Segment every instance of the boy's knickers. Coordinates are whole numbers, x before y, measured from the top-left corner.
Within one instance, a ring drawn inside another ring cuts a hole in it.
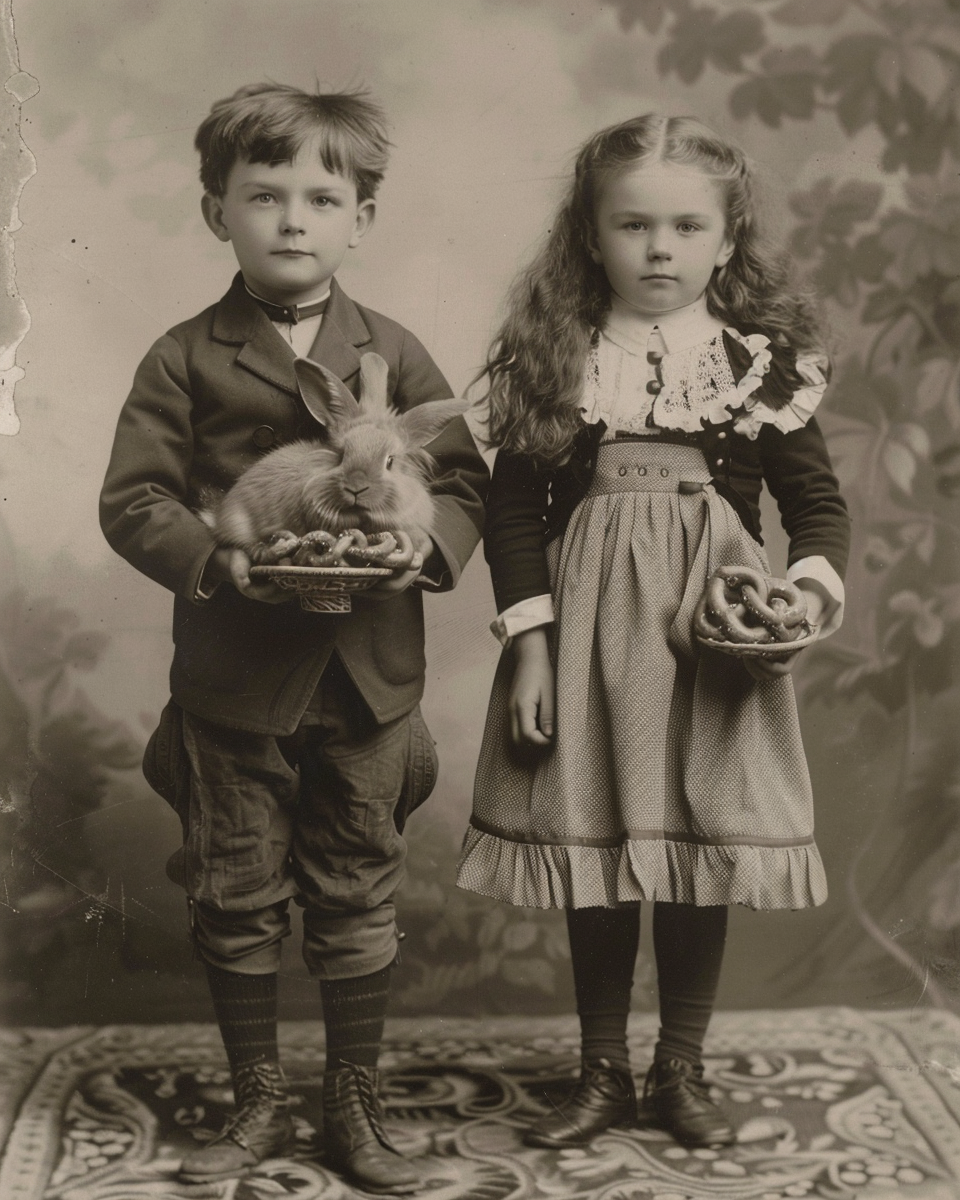
[[[375,972],[395,959],[397,944],[393,896],[403,877],[406,846],[401,834],[407,815],[428,797],[436,778],[436,752],[419,710],[379,726],[338,661],[333,660],[294,736],[277,738],[219,726],[189,714],[170,701],[144,756],[144,773],[151,786],[175,808],[183,826],[184,844],[168,865],[168,873],[188,892],[195,941],[206,960],[237,973],[264,974],[278,969],[281,941],[289,932],[287,902],[291,897],[304,907],[304,957],[311,974],[328,978],[348,978]]]

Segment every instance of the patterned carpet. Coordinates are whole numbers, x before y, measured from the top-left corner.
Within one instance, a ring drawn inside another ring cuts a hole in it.
[[[419,1156],[425,1185],[419,1194],[437,1200],[767,1200],[901,1196],[937,1200],[960,1199],[960,1019],[934,1011],[865,1013],[844,1009],[719,1014],[710,1031],[708,1071],[716,1092],[739,1128],[738,1143],[725,1151],[686,1151],[657,1130],[614,1131],[597,1139],[589,1149],[557,1153],[524,1148],[519,1137],[525,1122],[563,1092],[576,1070],[576,1025],[573,1019],[397,1020],[390,1023],[383,1061],[389,1129],[406,1153]],[[271,1161],[245,1180],[193,1187],[175,1183],[177,1163],[186,1149],[218,1129],[232,1102],[228,1077],[214,1027],[201,1025],[9,1030],[0,1034],[0,1133],[5,1149],[0,1171],[1,1200],[349,1200],[357,1194],[323,1166],[317,1108],[323,1061],[321,1030],[313,1022],[282,1026],[283,1059],[295,1097],[299,1152],[290,1159]],[[632,1052],[638,1075],[646,1066],[655,1029],[652,1017],[642,1014],[631,1021]]]

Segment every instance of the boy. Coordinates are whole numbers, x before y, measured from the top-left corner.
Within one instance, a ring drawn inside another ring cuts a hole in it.
[[[274,585],[252,583],[246,554],[219,548],[194,510],[210,489],[224,490],[264,451],[299,438],[325,436],[298,394],[294,357],[316,359],[357,392],[361,352],[376,351],[388,362],[391,401],[402,409],[452,393],[419,341],[395,322],[351,302],[338,287],[333,273],[371,227],[388,149],[381,110],[360,93],[308,94],[289,86],[249,85],[214,106],[198,131],[204,219],[218,239],[231,242],[241,270],[221,302],[167,332],[142,361],[120,418],[101,500],[101,524],[108,542],[131,564],[175,593],[171,697],[143,760],[148,781],[176,807],[185,839],[168,869],[187,890],[193,936],[205,968],[231,1069],[238,1112],[216,1139],[184,1157],[180,1178],[197,1183],[233,1177],[290,1148],[293,1132],[276,1048],[277,974],[291,896],[304,907],[304,960],[319,983],[327,1038],[323,1098],[326,1161],[368,1191],[411,1192],[418,1175],[391,1145],[382,1128],[376,1066],[397,942],[393,896],[404,872],[403,820],[431,789],[437,760],[417,706],[424,684],[422,588],[452,588],[479,538],[487,471],[461,416],[450,422],[428,447],[436,462],[437,524],[420,571],[402,571],[354,601],[350,615],[306,613]]]

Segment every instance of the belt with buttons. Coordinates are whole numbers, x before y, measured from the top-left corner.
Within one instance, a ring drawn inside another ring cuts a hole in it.
[[[662,492],[684,494],[699,493],[711,482],[711,476],[702,452],[696,447],[653,441],[648,445],[641,440],[604,443],[599,447],[596,469],[586,495],[592,496],[625,492]]]

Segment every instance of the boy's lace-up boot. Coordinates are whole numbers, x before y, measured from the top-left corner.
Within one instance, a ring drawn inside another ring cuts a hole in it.
[[[735,1133],[728,1120],[709,1096],[709,1087],[703,1079],[703,1064],[692,1064],[678,1057],[653,1062],[647,1075],[643,1095],[642,1118],[653,1119],[683,1145],[698,1146],[730,1145],[735,1141]]]
[[[373,1068],[348,1063],[325,1073],[323,1084],[323,1128],[324,1162],[363,1190],[380,1193],[405,1194],[416,1191],[422,1182],[418,1173],[391,1143],[383,1127],[383,1111],[379,1096],[379,1071]]]
[[[284,1077],[278,1063],[262,1062],[237,1069],[234,1079],[234,1090],[237,1111],[221,1132],[203,1146],[185,1156],[180,1167],[179,1178],[186,1182],[208,1182],[243,1176],[265,1159],[282,1156],[292,1149],[295,1137],[294,1126],[288,1111],[288,1099]]]
[[[558,1107],[529,1128],[523,1137],[524,1144],[547,1148],[565,1148],[585,1145],[594,1137],[612,1126],[634,1125],[636,1116],[636,1094],[632,1077],[629,1072],[613,1067],[605,1058],[593,1063],[583,1063],[578,1083],[569,1097]]]

